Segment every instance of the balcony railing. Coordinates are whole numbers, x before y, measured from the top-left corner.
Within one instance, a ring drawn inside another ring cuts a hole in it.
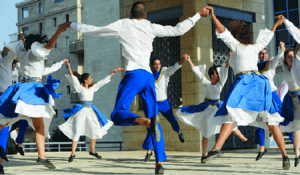
[[[75,54],[79,54],[84,52],[84,46],[83,39],[78,39],[80,40],[71,41],[70,44],[70,53]]]
[[[12,43],[18,41],[18,36],[19,34],[23,34],[23,32],[16,32],[18,33],[9,34],[10,38],[10,43]]]

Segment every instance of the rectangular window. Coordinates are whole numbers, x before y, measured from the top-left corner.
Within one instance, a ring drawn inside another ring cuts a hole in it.
[[[281,14],[284,16],[296,26],[299,27],[299,16],[298,1],[288,0],[274,0],[274,16],[280,15]],[[281,41],[285,43],[285,47],[288,47],[293,48],[294,41],[292,36],[290,35],[285,26],[286,25],[281,25],[283,26],[278,27],[275,33],[275,46],[278,46],[279,42]],[[273,21],[276,22],[276,20]]]
[[[53,18],[53,23],[54,27],[57,25],[56,20],[56,18]]]
[[[66,17],[66,22],[69,22],[69,14],[67,14]]]
[[[67,94],[70,94],[70,86],[66,86],[67,90]]]
[[[69,46],[69,37],[66,37],[66,46]]]
[[[23,19],[28,18],[28,7],[24,7],[26,8],[22,8],[22,17]]]
[[[54,4],[55,3],[63,2],[65,0],[54,0]]]
[[[55,111],[55,115],[54,118],[58,118],[58,110],[57,109],[53,110]]]
[[[42,6],[42,2],[40,2],[39,5],[39,14],[42,14],[43,10]]]
[[[42,35],[43,35],[43,24],[41,23],[39,23],[39,34]]]
[[[26,36],[28,33],[28,27],[25,27],[23,28],[22,29],[23,36],[24,34]]]

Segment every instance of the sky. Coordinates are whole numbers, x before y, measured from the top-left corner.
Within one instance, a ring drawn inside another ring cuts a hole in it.
[[[9,43],[10,41],[9,33],[10,34],[12,34],[18,32],[18,29],[16,25],[17,21],[17,9],[15,6],[15,4],[21,2],[25,0],[0,0],[0,19],[1,23],[0,32],[0,50],[2,50],[4,46],[3,43],[4,42]]]

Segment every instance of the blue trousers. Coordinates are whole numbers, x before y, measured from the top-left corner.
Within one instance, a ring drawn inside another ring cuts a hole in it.
[[[135,121],[137,117],[141,117],[136,114],[129,112],[130,107],[136,95],[140,95],[142,97],[144,113],[145,113],[145,117],[150,118],[158,114],[158,104],[157,106],[155,87],[153,74],[141,69],[137,69],[139,70],[127,71],[124,77],[120,83],[117,96],[114,110],[111,114],[111,119],[115,125],[120,126],[125,126],[138,125]],[[154,150],[156,158],[156,162],[161,162],[166,160],[164,141],[162,130],[159,124],[159,126],[161,133],[161,139],[159,143],[153,142],[154,146]],[[151,137],[155,138],[154,137],[153,133],[150,133]]]
[[[158,109],[169,122],[171,125],[174,131],[179,132],[180,130],[179,125],[176,118],[173,114],[173,112],[168,100],[166,98],[166,100],[159,102],[157,102],[158,106]],[[143,148],[147,150],[152,150],[153,146],[153,141],[149,134],[147,134],[146,138],[143,145]]]
[[[255,143],[260,145],[261,146],[265,146],[265,141],[264,137],[265,133],[264,129],[258,127],[256,128],[255,139]],[[293,132],[289,132],[291,133],[288,133],[288,135],[290,139],[292,142],[292,143],[294,142],[293,139]]]
[[[23,144],[24,137],[27,130],[28,125],[28,121],[26,120],[19,120],[19,121],[13,124],[11,130],[12,131],[19,127],[19,133],[16,139],[16,142],[22,144]]]
[[[3,160],[6,151],[7,143],[9,135],[9,127],[7,127],[3,128],[0,132],[0,155]]]

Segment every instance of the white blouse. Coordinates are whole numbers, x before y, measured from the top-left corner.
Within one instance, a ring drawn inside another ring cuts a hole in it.
[[[17,56],[21,65],[21,71],[23,75],[23,76],[30,77],[37,77],[42,78],[42,77],[45,67],[44,61],[45,57],[49,55],[51,50],[45,49],[46,43],[40,44],[42,43],[34,42],[31,47],[31,50],[26,51],[24,48],[23,42],[21,40],[13,43],[6,44],[4,45],[16,54]]]
[[[218,38],[222,39],[225,44],[229,47],[232,52],[232,54],[229,60],[229,64],[233,69],[235,73],[236,74],[240,72],[250,70],[254,70],[258,71],[257,64],[257,57],[260,51],[267,46],[270,41],[273,37],[274,33],[268,29],[260,30],[257,40],[256,39],[256,44],[252,44],[246,45],[242,44],[232,36],[232,35],[226,28],[224,33],[219,34],[217,30],[216,29],[216,34]]]
[[[15,58],[16,60],[16,55],[14,54],[15,53],[10,51],[9,50],[8,55],[4,56],[6,57],[0,58],[0,92],[4,92],[11,84],[12,86],[12,64],[14,60]]]
[[[208,80],[205,76],[206,65],[200,65],[192,68],[193,71],[200,80],[204,86],[205,98],[211,99],[212,100],[216,100],[220,98],[220,94],[226,82],[228,74],[228,68],[222,67],[218,67],[217,69],[220,80],[214,85],[212,85],[210,80]]]
[[[277,90],[277,88],[274,83],[273,79],[275,75],[275,71],[280,59],[284,56],[284,52],[281,52],[281,50],[282,49],[278,48],[278,55],[276,57],[269,59],[266,67],[263,71],[261,71],[263,75],[265,75],[269,80],[271,86],[272,92]]]
[[[295,80],[298,86],[300,86],[300,52],[297,48],[297,50],[295,50],[295,53],[292,65],[292,70],[294,77]],[[293,37],[295,41],[297,41],[298,44],[300,44],[300,30],[292,23],[288,20],[286,19],[285,23],[284,23],[286,27],[289,32]]]
[[[94,93],[95,92],[104,85],[110,82],[110,76],[108,76],[105,78],[99,81],[88,89],[84,88],[80,83],[77,77],[73,75],[68,75],[70,74],[66,75],[65,75],[68,80],[73,86],[78,94],[81,101],[93,101]]]
[[[155,81],[155,86],[157,101],[163,101],[167,99],[167,89],[170,77],[171,76],[180,68],[181,68],[181,65],[178,64],[178,61],[175,65],[167,68],[168,67],[163,67],[160,75],[158,79],[156,80]]]

